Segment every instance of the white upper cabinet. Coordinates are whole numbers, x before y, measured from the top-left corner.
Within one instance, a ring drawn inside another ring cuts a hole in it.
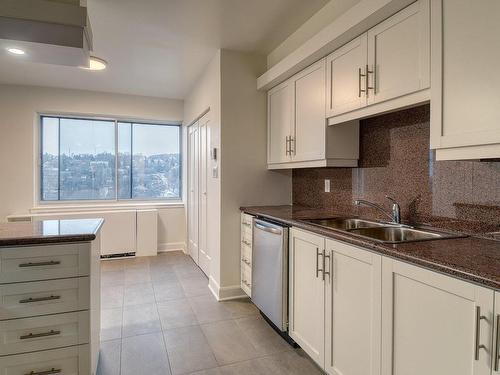
[[[431,12],[432,18],[431,38],[432,48],[432,57],[431,76],[432,80],[431,101],[431,148],[437,149],[436,154],[438,160],[493,158],[500,158],[500,75],[495,72],[500,58],[500,2],[496,0],[433,0]]]
[[[325,136],[326,126],[324,101],[325,103],[325,62],[322,60],[306,69],[294,77],[293,82],[295,93],[295,131],[291,139],[291,154],[293,161],[305,161],[316,160],[325,158]]]
[[[326,105],[327,117],[333,116],[347,112],[366,106],[367,102],[366,97],[366,81],[365,77],[367,64],[367,35],[364,34],[337,50],[327,57],[327,88]]]
[[[268,169],[338,166],[347,167],[357,166],[357,160],[359,156],[359,123],[349,123],[334,127],[327,127],[325,117],[325,85],[326,74],[325,59],[322,59],[269,91],[268,96]]]
[[[494,291],[456,279],[384,257],[382,273],[382,374],[387,375],[491,375],[492,356],[493,317]]]
[[[326,245],[327,262],[326,269],[330,273],[325,282],[325,303],[325,330],[326,334],[325,347],[325,371],[331,375],[380,375],[381,305],[381,256],[337,241],[327,240]]]
[[[326,104],[328,124],[336,124],[355,119],[362,118],[424,102],[429,100],[430,74],[430,25],[429,0],[418,0],[332,53],[327,58],[327,93]]]
[[[268,91],[268,163],[283,163],[288,161],[290,157],[289,153],[290,139],[294,126],[294,106],[293,81],[287,81]]]
[[[368,31],[368,80],[369,88],[367,92],[368,105],[398,97],[430,87],[430,40],[429,17],[429,2],[427,0],[415,2],[395,15]]]

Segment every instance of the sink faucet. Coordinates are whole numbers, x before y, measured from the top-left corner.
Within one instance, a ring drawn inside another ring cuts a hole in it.
[[[365,200],[359,199],[354,200],[354,205],[358,206],[363,205],[369,206],[377,209],[382,212],[391,219],[391,223],[396,224],[401,224],[400,206],[395,199],[387,195],[384,197],[391,201],[392,204],[391,211],[386,210],[386,209],[379,205]]]

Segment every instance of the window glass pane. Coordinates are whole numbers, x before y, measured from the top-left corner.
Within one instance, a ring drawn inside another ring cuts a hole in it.
[[[118,168],[117,172],[118,184],[118,199],[131,199],[131,150],[132,144],[131,131],[132,127],[130,123],[118,123]]]
[[[115,199],[115,130],[114,121],[89,120],[85,119],[72,119],[60,118],[60,200],[84,200]]]
[[[143,124],[133,124],[132,135],[132,150],[133,154],[132,163],[132,197],[141,199],[156,198],[180,198],[180,152],[179,148],[180,136],[180,126],[174,126]]]
[[[58,128],[59,124],[59,118],[43,117],[42,118],[41,161],[41,200],[58,200],[59,156],[59,145],[58,147],[59,132]]]

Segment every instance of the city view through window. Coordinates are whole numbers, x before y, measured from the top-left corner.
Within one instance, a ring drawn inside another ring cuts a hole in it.
[[[106,120],[41,116],[41,200],[46,201],[89,200],[119,200],[180,199],[181,185],[180,125],[164,125]]]

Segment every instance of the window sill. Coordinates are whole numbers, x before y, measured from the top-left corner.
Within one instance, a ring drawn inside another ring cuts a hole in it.
[[[146,202],[108,203],[88,203],[40,204],[30,209],[31,214],[49,213],[56,212],[71,212],[76,211],[80,212],[87,211],[100,211],[107,210],[111,211],[126,210],[149,209],[159,209],[180,208],[184,208],[184,202],[180,201],[164,202],[155,202],[150,201]]]

